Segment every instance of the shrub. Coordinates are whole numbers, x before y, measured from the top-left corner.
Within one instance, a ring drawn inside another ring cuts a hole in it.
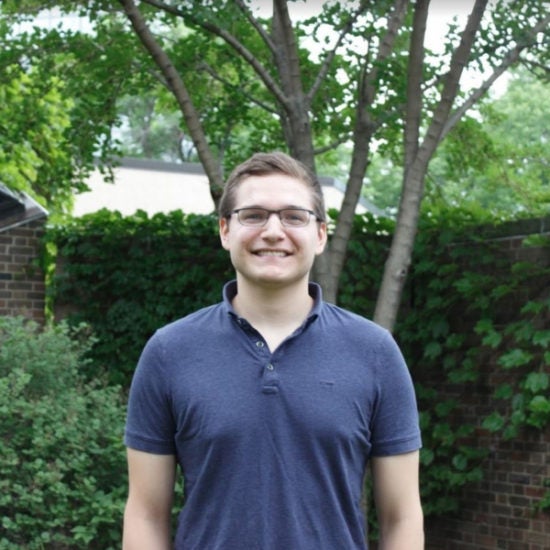
[[[1,522],[0,549],[36,549],[97,548],[106,549],[119,547],[122,513],[126,490],[126,468],[122,438],[122,433],[125,414],[119,388],[105,386],[99,381],[84,381],[79,371],[83,365],[83,356],[93,342],[84,327],[71,330],[64,324],[44,329],[20,318],[0,318],[0,512]]]

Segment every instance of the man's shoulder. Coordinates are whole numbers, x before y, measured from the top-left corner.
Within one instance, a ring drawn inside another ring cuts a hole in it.
[[[321,312],[321,317],[328,323],[332,325],[336,328],[340,325],[344,330],[355,329],[371,333],[383,338],[387,337],[389,334],[387,330],[373,321],[359,314],[331,303],[324,302]]]
[[[156,331],[156,337],[164,338],[180,337],[184,333],[191,331],[196,332],[201,332],[206,329],[212,330],[221,325],[226,319],[228,315],[227,311],[222,302],[221,302],[200,309],[171,322],[167,323]]]

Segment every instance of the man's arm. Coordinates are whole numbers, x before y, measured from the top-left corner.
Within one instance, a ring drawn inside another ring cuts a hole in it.
[[[159,455],[128,449],[129,492],[124,515],[123,542],[123,550],[168,550],[172,548],[171,531],[171,516],[175,479],[175,457],[171,455]]]
[[[379,550],[422,550],[424,546],[423,515],[419,492],[419,451],[386,457],[376,457],[372,459],[372,467],[374,495],[380,531]]]

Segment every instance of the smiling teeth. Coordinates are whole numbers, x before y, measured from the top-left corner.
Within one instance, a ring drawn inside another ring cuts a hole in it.
[[[286,253],[281,251],[260,251],[256,254],[263,256],[271,256],[282,257],[286,256]]]

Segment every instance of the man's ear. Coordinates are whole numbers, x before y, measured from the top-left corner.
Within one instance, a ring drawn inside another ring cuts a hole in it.
[[[229,240],[228,236],[229,230],[229,221],[226,217],[219,218],[219,232],[221,243],[224,249],[228,250],[229,248],[228,240]]]
[[[318,243],[316,252],[316,256],[322,254],[325,248],[327,241],[327,226],[326,222],[318,222],[318,228],[317,232],[318,236]]]

